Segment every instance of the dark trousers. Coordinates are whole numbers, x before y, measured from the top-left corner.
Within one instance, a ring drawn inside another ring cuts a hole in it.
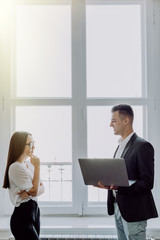
[[[22,204],[18,207],[15,207],[14,211],[11,217],[10,224],[11,230],[16,240],[39,240],[40,226],[40,213],[39,208],[37,202],[36,202],[32,200],[27,201],[29,202],[21,203]]]

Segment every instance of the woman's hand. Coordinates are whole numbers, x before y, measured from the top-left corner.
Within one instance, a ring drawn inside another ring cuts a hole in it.
[[[21,196],[22,200],[26,199],[30,196],[29,195],[25,190],[22,190],[17,193],[17,194]]]
[[[40,167],[40,159],[37,157],[32,155],[30,159],[30,160],[34,167]]]

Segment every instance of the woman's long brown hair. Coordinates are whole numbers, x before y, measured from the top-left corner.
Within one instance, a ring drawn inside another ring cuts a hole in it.
[[[15,132],[12,136],[10,142],[8,154],[7,163],[4,178],[3,188],[8,188],[10,187],[9,182],[8,171],[11,164],[17,161],[22,154],[24,150],[28,135],[32,135],[30,133],[26,132]]]

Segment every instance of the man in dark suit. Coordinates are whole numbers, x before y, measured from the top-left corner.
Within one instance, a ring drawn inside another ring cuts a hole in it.
[[[107,203],[109,216],[115,214],[115,219],[117,231],[118,239],[121,240],[146,240],[146,233],[147,219],[154,218],[158,216],[157,212],[151,191],[153,187],[154,179],[154,150],[151,144],[143,139],[137,136],[134,132],[132,127],[134,115],[132,108],[128,105],[117,105],[112,108],[112,117],[110,126],[113,127],[114,133],[116,135],[120,135],[119,145],[115,153],[114,157],[121,157],[125,159],[126,166],[130,185],[129,187],[104,186],[103,184],[99,182],[99,187],[103,188],[108,189],[108,199]]]

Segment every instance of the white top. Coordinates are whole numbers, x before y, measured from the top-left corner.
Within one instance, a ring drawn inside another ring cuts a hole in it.
[[[121,138],[118,140],[119,146],[119,147],[116,154],[115,158],[121,158],[121,156],[127,144],[131,138],[134,133],[133,131],[131,134],[127,136],[124,140]]]
[[[17,161],[10,165],[9,170],[9,185],[10,183],[9,192],[10,200],[14,206],[18,207],[21,203],[29,201],[31,199],[37,201],[37,197],[30,196],[26,199],[22,200],[21,196],[18,194],[17,193],[21,190],[29,191],[33,186],[32,182],[34,174],[34,166],[28,161],[24,163],[21,163]]]

